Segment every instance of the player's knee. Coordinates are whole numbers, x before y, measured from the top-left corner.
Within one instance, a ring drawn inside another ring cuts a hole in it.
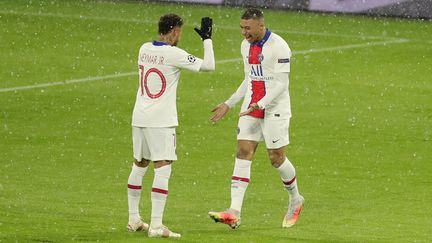
[[[160,168],[164,166],[169,165],[174,161],[171,160],[162,160],[158,161],[154,161],[154,168]]]
[[[143,159],[140,161],[139,161],[135,159],[134,163],[139,167],[147,167],[149,165],[150,161],[145,159]]]
[[[237,158],[247,160],[252,160],[253,154],[254,154],[254,150],[245,149],[243,148],[239,148],[236,155]]]
[[[271,160],[271,165],[275,168],[279,168],[282,163],[283,162],[281,162],[278,160]]]
[[[285,157],[286,157],[284,153],[274,151],[270,152],[269,150],[269,158],[273,167],[277,168],[285,161]]]

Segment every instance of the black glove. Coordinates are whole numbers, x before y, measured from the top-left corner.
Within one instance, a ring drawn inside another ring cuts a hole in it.
[[[201,28],[199,29],[195,27],[194,30],[201,36],[202,40],[209,39],[211,39],[212,31],[212,18],[208,17],[203,17],[201,20]]]

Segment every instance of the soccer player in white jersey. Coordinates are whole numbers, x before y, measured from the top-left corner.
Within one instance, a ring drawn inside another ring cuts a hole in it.
[[[181,68],[193,71],[214,71],[215,65],[213,46],[211,38],[212,30],[212,19],[208,17],[201,18],[201,29],[194,29],[202,37],[204,49],[204,58],[200,59],[175,46],[181,38],[183,21],[177,14],[166,14],[159,19],[159,40],[145,43],[141,46],[138,57],[139,75],[139,84],[132,119],[132,129],[134,161],[128,181],[128,198],[129,220],[127,227],[129,231],[148,231],[149,237],[181,237],[181,235],[170,231],[162,222],[164,210],[168,193],[168,184],[171,173],[171,163],[177,159],[176,150],[176,128],[178,124],[176,104],[176,91],[179,80]],[[142,220],[139,211],[143,175],[147,172],[150,161],[154,161],[154,178],[151,193],[151,221],[149,225]]]
[[[265,140],[269,158],[273,167],[278,170],[283,184],[288,192],[289,196],[288,210],[283,219],[282,227],[287,228],[293,226],[297,220],[304,203],[304,199],[298,192],[295,168],[285,155],[285,146],[289,144],[288,128],[291,115],[290,98],[288,90],[289,80],[291,50],[286,42],[278,35],[265,28],[263,12],[254,8],[245,10],[240,22],[241,33],[244,37],[241,47],[241,53],[243,57],[245,78],[235,93],[226,101],[213,109],[212,121],[217,122],[240,100],[244,98],[238,123],[237,138],[238,142],[233,174],[231,180],[231,205],[227,210],[220,212],[209,212],[209,216],[214,220],[228,225],[234,229],[240,227],[240,217],[244,194],[250,181],[250,173],[252,160],[259,141]]]

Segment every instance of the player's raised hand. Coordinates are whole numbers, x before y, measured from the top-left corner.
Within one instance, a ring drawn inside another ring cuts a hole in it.
[[[241,116],[239,117],[244,116],[254,111],[259,109],[259,105],[256,103],[252,103],[246,111],[240,113],[239,116]]]
[[[203,40],[207,39],[211,39],[212,33],[212,18],[208,17],[203,17],[201,20],[201,26],[199,30],[196,26],[194,29],[200,36],[202,39]]]
[[[229,110],[230,109],[228,105],[224,103],[222,103],[218,105],[211,111],[213,112],[213,116],[210,119],[211,121],[215,123],[222,119]]]

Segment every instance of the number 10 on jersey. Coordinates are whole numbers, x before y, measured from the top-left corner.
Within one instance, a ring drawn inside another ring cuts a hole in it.
[[[146,71],[145,72],[144,65],[139,65],[140,73],[140,80],[141,94],[143,97],[146,93],[149,98],[154,99],[158,98],[164,94],[166,87],[166,79],[162,72],[159,69],[155,68],[151,68]],[[161,87],[158,93],[152,93],[149,88],[148,84],[151,79],[152,82],[161,82]],[[156,75],[152,75],[149,79],[149,75],[153,73],[157,74]]]

